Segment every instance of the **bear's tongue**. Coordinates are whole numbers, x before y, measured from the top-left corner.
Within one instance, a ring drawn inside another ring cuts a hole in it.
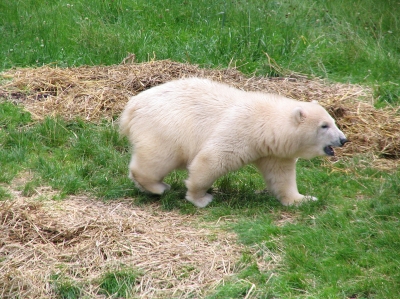
[[[334,156],[334,151],[332,147],[333,146],[328,146],[324,147],[324,152],[329,156]]]

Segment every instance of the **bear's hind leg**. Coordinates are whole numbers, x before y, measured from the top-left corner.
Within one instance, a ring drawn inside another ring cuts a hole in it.
[[[176,168],[171,160],[168,162],[159,160],[154,157],[153,159],[147,159],[137,154],[133,154],[129,167],[129,177],[135,184],[139,189],[143,191],[147,191],[151,193],[160,195],[169,190],[170,186],[163,182],[164,177],[171,171]]]

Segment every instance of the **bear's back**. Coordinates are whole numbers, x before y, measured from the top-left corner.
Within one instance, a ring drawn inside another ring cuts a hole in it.
[[[239,97],[239,93],[243,92],[227,85],[206,79],[196,78],[189,78],[169,82],[152,88],[143,92],[138,95],[131,98],[131,101],[141,106],[143,105],[163,108],[167,108],[186,111],[187,109],[194,110],[202,110],[203,107],[213,107],[214,111],[226,109],[233,106]],[[247,96],[243,93],[243,97]]]
[[[146,136],[146,140],[159,143],[178,148],[193,154],[214,136],[227,134],[226,138],[237,138],[246,139],[258,136],[260,132],[254,131],[260,126],[256,123],[268,123],[268,127],[276,126],[280,128],[284,123],[287,107],[293,105],[295,101],[276,95],[253,92],[247,92],[207,79],[189,78],[169,82],[149,89],[131,98],[121,117],[122,133],[128,136],[132,143],[137,144]],[[269,119],[273,119],[272,123]]]
[[[133,144],[141,143],[145,135],[147,140],[149,140],[178,148],[186,148],[184,152],[194,152],[206,142],[207,138],[212,135],[218,125],[229,115],[236,105],[237,97],[242,91],[236,90],[224,84],[216,83],[206,79],[191,78],[168,82],[145,91],[131,98],[121,116],[120,122],[122,134],[127,136]]]

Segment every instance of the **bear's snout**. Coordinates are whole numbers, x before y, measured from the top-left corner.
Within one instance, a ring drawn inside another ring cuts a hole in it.
[[[340,137],[340,146],[342,146],[346,143],[350,141],[348,139],[344,137],[345,138]]]

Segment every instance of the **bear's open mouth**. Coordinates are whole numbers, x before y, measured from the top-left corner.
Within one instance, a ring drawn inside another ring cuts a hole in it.
[[[324,152],[329,156],[334,156],[335,154],[332,146],[328,145],[329,146],[324,147]]]

